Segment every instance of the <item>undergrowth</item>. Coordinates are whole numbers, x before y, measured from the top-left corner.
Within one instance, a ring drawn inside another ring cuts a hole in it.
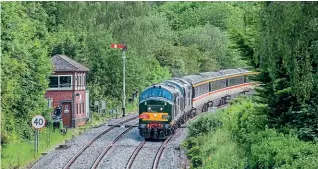
[[[299,139],[292,128],[288,128],[289,134],[284,134],[275,129],[271,129],[267,127],[267,117],[265,113],[267,108],[266,105],[257,104],[253,101],[253,97],[243,97],[232,101],[230,106],[223,110],[219,110],[214,113],[210,113],[203,115],[189,125],[188,130],[188,136],[183,145],[187,150],[187,155],[191,162],[189,167],[194,168],[229,169],[250,169],[254,168],[261,169],[284,168],[282,169],[302,168],[309,169],[318,168],[318,145],[313,142],[306,142]]]

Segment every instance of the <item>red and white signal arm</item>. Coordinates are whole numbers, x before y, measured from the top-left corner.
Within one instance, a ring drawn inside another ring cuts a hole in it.
[[[123,44],[111,44],[111,48],[120,48],[121,49],[125,48],[125,45]]]
[[[36,129],[40,129],[44,127],[46,122],[44,117],[40,115],[37,115],[33,117],[32,120],[32,126]]]

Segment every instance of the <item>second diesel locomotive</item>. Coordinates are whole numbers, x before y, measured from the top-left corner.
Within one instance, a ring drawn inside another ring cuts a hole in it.
[[[175,129],[179,127],[189,119],[195,116],[199,112],[204,112],[208,110],[208,107],[223,105],[232,97],[253,91],[255,83],[250,81],[248,77],[256,73],[243,69],[227,69],[214,72],[209,72],[201,73],[198,75],[190,75],[179,78],[172,79],[159,84],[153,85],[144,90],[140,95],[139,102],[139,132],[142,137],[157,139],[164,139],[175,132]]]

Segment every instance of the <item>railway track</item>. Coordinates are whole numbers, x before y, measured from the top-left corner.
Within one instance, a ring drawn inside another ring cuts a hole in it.
[[[155,169],[159,168],[158,167],[159,162],[162,154],[167,145],[171,139],[178,131],[177,129],[174,135],[170,135],[161,145],[156,154],[155,158],[153,162],[152,168]],[[126,169],[131,169],[135,159],[139,153],[141,149],[142,149],[146,142],[145,140],[141,142],[140,142],[139,146],[135,149],[128,162],[127,161]]]
[[[63,168],[64,169],[69,169],[71,166],[80,155],[91,145],[102,136],[109,132],[115,128],[116,128],[116,126],[112,126],[108,128],[88,142],[87,144],[74,155]],[[127,122],[131,121],[138,118],[138,116],[137,116],[130,118],[123,121],[118,124],[123,124]],[[133,126],[131,127],[126,130],[124,130],[128,132],[127,130],[130,129],[130,131],[133,127]],[[106,152],[107,154],[107,151]]]
[[[139,145],[134,151],[128,162],[126,166],[126,169],[130,169],[131,168],[134,161],[141,149],[145,144],[147,142],[145,141],[146,140],[142,141]]]
[[[130,127],[123,132],[119,135],[109,144],[108,145],[98,157],[95,161],[91,168],[92,169],[96,169],[103,158],[106,154],[117,141],[121,138],[129,131],[135,127],[132,127],[134,126]]]
[[[109,151],[117,141],[121,138],[128,132],[134,128],[134,126],[131,126],[124,131],[119,135],[104,148],[104,149],[98,156],[91,167],[89,168],[94,169],[96,169],[99,165],[102,160]],[[85,146],[74,155],[71,160],[68,161],[68,162],[63,169],[69,169],[72,165],[83,152],[98,139],[103,135],[104,135],[112,130],[117,127],[119,126],[117,125],[113,125],[88,142]],[[177,129],[175,133],[175,134],[168,137],[161,145],[157,152],[154,160],[153,161],[152,167],[153,169],[157,169],[159,165],[159,162],[163,153],[169,142],[172,138],[178,131]],[[140,151],[146,143],[145,139],[144,141],[141,141],[130,157],[126,165],[126,169],[131,169],[136,158]],[[133,120],[139,117],[138,116],[126,120],[119,123],[120,125],[132,120]],[[199,113],[201,114],[196,116],[191,119],[189,119],[187,123],[195,119],[199,116],[205,113]],[[216,108],[220,109],[226,106],[227,105],[223,105],[218,107]]]
[[[164,150],[167,146],[167,145],[171,139],[179,130],[177,129],[175,132],[175,134],[169,136],[163,143],[159,149],[157,153],[153,163],[153,167],[151,168],[156,169],[157,169],[159,164],[160,159]]]
[[[172,138],[179,130],[180,129],[177,129],[174,135],[169,136],[162,144],[158,150],[152,165],[152,169],[157,169],[159,165],[159,162],[163,153],[164,150],[167,146],[169,142]],[[134,162],[134,161],[139,153],[141,149],[142,149],[146,142],[145,140],[141,142],[140,143],[136,149],[135,149],[133,153],[130,157],[129,161],[127,162],[126,169],[131,169]],[[200,116],[201,115],[206,113],[204,112],[188,120],[187,123],[194,120]],[[218,106],[217,109],[221,109],[227,106],[227,103],[226,105]]]

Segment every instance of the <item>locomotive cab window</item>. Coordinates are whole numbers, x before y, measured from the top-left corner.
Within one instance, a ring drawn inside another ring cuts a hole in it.
[[[142,93],[141,93],[140,97],[140,101],[144,100],[150,97],[162,97],[167,99],[171,101],[173,101],[173,96],[170,92],[165,89],[161,88],[151,88],[147,90]]]

